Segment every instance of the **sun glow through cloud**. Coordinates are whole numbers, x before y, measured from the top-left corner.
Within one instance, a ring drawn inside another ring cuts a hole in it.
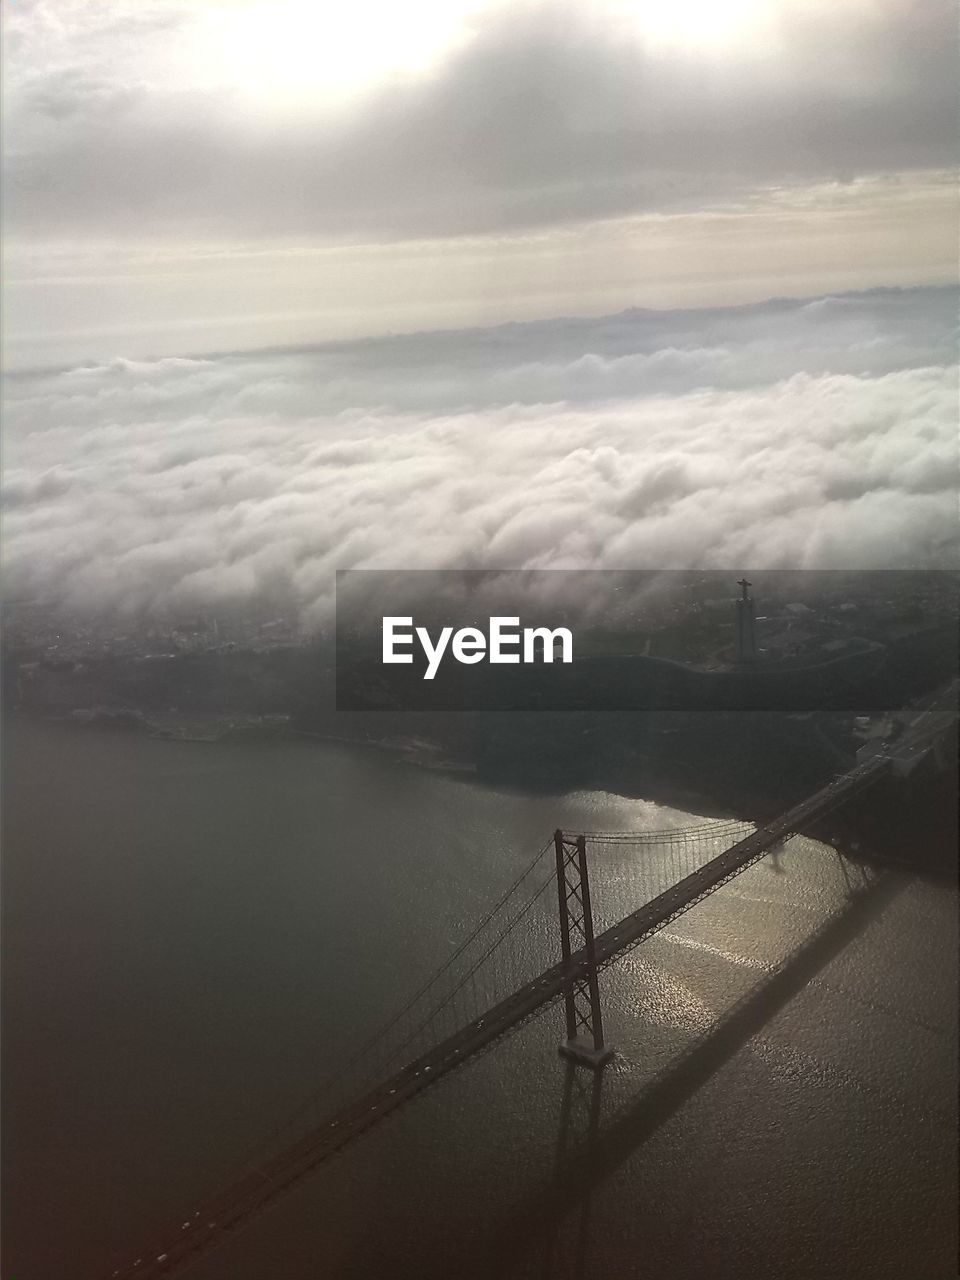
[[[493,11],[505,7],[497,0],[355,0],[347,5],[318,0],[216,0],[196,8],[189,25],[182,69],[191,82],[231,86],[260,101],[278,105],[349,98],[391,78],[425,74],[466,45]],[[602,0],[590,6],[600,25],[631,26],[647,47],[677,47],[717,56],[743,53],[768,41],[784,0],[650,0]]]
[[[239,3],[209,5],[198,11],[190,32],[187,59],[196,78],[236,86],[256,98],[295,102],[317,97],[350,95],[391,76],[422,73],[471,37],[470,19],[486,7],[481,0],[408,0],[403,5],[386,0],[352,0],[348,5],[306,0],[243,0]]]
[[[669,0],[668,4],[657,0],[613,0],[618,16],[634,22],[648,45],[678,46],[714,52],[744,50],[768,32],[783,5],[776,0]]]

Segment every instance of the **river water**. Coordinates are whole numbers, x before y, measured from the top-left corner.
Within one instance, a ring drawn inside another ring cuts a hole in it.
[[[702,822],[702,817],[610,794],[526,795],[412,767],[378,751],[303,741],[192,744],[10,720],[4,741],[4,1278],[50,1280],[108,1275],[115,1258],[185,1211],[228,1170],[443,959],[558,826],[573,830],[653,830]],[[619,1053],[603,1076],[592,1126],[584,1072],[569,1073],[556,1052],[562,1021],[556,1007],[355,1144],[190,1274],[208,1280],[272,1280],[482,1277],[918,1277],[953,1277],[956,1257],[956,891],[900,873],[867,877],[816,842],[796,837],[610,968],[601,978],[608,1037]],[[626,902],[636,873],[629,850],[613,850],[604,869]]]

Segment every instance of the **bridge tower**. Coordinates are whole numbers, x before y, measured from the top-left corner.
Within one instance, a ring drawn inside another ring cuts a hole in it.
[[[602,1017],[599,994],[585,837],[569,838],[559,829],[554,832],[562,956],[565,967],[570,969],[572,955],[581,950],[585,956],[585,964],[569,976],[564,988],[566,1039],[560,1046],[560,1052],[574,1061],[598,1070],[613,1056],[613,1050],[604,1044]]]

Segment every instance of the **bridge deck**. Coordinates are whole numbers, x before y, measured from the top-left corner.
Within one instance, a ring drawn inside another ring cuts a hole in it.
[[[587,972],[588,958],[584,949],[574,953],[567,966],[559,962],[397,1073],[324,1121],[296,1143],[194,1210],[166,1242],[112,1273],[123,1280],[142,1280],[171,1273],[198,1255],[220,1245],[229,1235],[316,1167],[388,1115],[561,996],[567,983]],[[818,791],[774,821],[740,841],[595,938],[595,961],[599,968],[611,963],[621,952],[645,939],[763,856],[773,845],[819,818],[892,767],[888,758],[869,761]]]

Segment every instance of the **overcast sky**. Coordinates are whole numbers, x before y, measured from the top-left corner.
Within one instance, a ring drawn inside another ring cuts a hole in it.
[[[166,355],[567,314],[600,314],[628,306],[711,305],[874,285],[944,282],[956,274],[956,16],[952,0],[487,0],[188,0],[20,0],[5,7],[5,143],[6,337],[9,363],[27,365],[112,356]]]

